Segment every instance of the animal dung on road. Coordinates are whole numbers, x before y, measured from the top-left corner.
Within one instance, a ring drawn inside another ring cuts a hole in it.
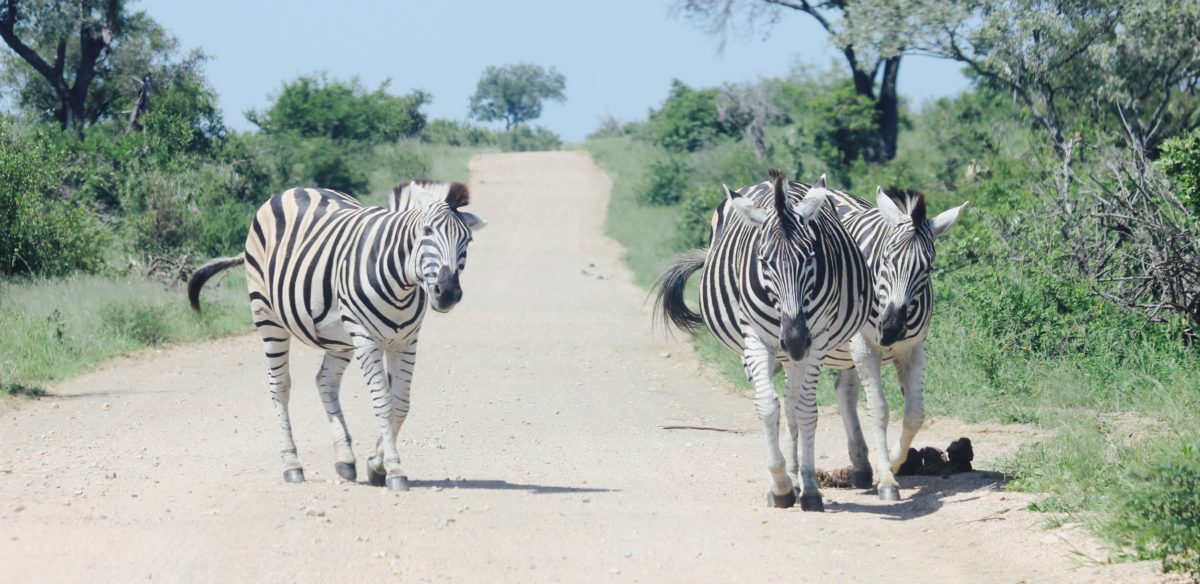
[[[919,450],[910,448],[905,462],[896,474],[901,475],[944,475],[972,471],[973,448],[969,438],[963,437],[952,442],[944,452],[934,447],[926,447]]]

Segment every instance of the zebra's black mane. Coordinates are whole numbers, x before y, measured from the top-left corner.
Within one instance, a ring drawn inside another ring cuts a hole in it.
[[[908,190],[900,189],[896,186],[892,185],[883,192],[892,200],[901,211],[912,218],[912,225],[918,229],[925,224],[927,217],[927,212],[925,196],[922,192],[914,190]]]
[[[470,194],[466,185],[456,181],[443,181],[426,178],[417,178],[393,188],[392,202],[395,204],[391,208],[396,208],[400,202],[405,200],[410,183],[415,183],[442,199],[452,209],[456,210],[469,204]]]
[[[777,169],[769,169],[769,175],[773,182],[773,189],[774,207],[784,236],[787,240],[792,240],[800,235],[802,229],[789,205],[786,187],[787,182],[784,173]]]

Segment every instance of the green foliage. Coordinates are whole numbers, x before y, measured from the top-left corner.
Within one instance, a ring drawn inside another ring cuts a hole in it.
[[[1109,526],[1111,532],[1117,534],[1116,540],[1132,551],[1137,559],[1161,559],[1165,571],[1181,570],[1194,578],[1200,578],[1200,442],[1193,441],[1184,445],[1176,452],[1160,456],[1144,470],[1134,473],[1126,487],[1118,492],[1119,515]]]
[[[710,244],[711,230],[711,219],[717,206],[726,198],[721,185],[726,184],[732,189],[737,189],[766,180],[769,164],[756,156],[751,147],[743,143],[728,143],[697,154],[691,183],[683,193],[678,210],[674,246],[677,250],[706,247]]]
[[[440,119],[429,122],[422,131],[420,138],[425,143],[455,146],[484,146],[497,144],[498,134],[486,128],[463,122]]]
[[[1176,191],[1178,198],[1192,213],[1200,215],[1200,130],[1194,130],[1188,135],[1169,139],[1163,142],[1158,163],[1161,169],[1168,177]]]
[[[561,146],[561,139],[557,134],[543,127],[538,126],[532,128],[526,125],[519,125],[499,134],[496,143],[503,152],[541,151],[558,150]]]
[[[364,147],[358,144],[340,144],[327,137],[304,138],[298,135],[274,137],[273,144],[278,161],[278,171],[283,184],[294,186],[311,186],[328,188],[352,194],[365,190],[368,182],[367,172],[357,161]]]
[[[356,77],[348,81],[330,80],[323,74],[319,76],[303,76],[285,84],[271,106],[263,112],[248,112],[246,117],[266,134],[335,141],[388,142],[419,135],[427,121],[421,109],[432,99],[429,94],[419,90],[405,96],[395,96],[387,93],[388,82],[369,92]]]
[[[75,202],[63,199],[59,191],[62,181],[63,151],[39,132],[23,138],[16,136],[6,124],[0,123],[0,275],[21,274],[61,275],[75,270],[94,271],[100,269],[106,239],[100,226],[88,211]]]
[[[565,102],[565,77],[552,67],[548,70],[538,65],[522,63],[502,67],[488,66],[481,76],[469,105],[471,117],[481,121],[505,121],[505,130],[513,130],[523,123],[541,117],[543,100]]]
[[[808,123],[803,126],[804,132],[812,138],[818,156],[826,165],[831,179],[842,179],[837,182],[848,182],[848,175],[854,164],[862,160],[865,153],[872,145],[877,129],[877,112],[871,99],[856,94],[852,83],[847,81],[836,85],[827,93],[812,97],[809,103],[813,111],[806,119]]]
[[[653,142],[670,151],[677,152],[692,152],[715,143],[719,138],[737,135],[737,130],[721,123],[718,114],[717,103],[718,89],[694,90],[677,79],[672,81],[672,85],[666,100],[661,108],[652,112],[649,121],[649,131]]]
[[[121,336],[137,343],[149,346],[155,346],[166,342],[170,336],[170,325],[165,307],[139,304],[109,304],[100,311],[100,322],[113,334]]]
[[[691,168],[687,157],[676,154],[669,154],[651,162],[648,171],[648,179],[642,187],[638,190],[637,197],[638,202],[644,205],[672,205],[679,202],[682,191],[686,189],[690,181]]]

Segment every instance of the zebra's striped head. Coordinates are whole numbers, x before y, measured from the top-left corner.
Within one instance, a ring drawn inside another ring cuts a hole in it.
[[[800,361],[806,358],[812,343],[812,335],[808,326],[805,305],[817,271],[814,249],[814,233],[811,226],[828,199],[824,175],[801,201],[794,203],[787,197],[785,176],[778,171],[772,170],[773,205],[770,209],[757,206],[748,198],[725,187],[726,193],[736,212],[742,219],[757,228],[755,260],[767,298],[775,305],[780,323],[780,346],[792,360]]]
[[[462,292],[458,275],[465,269],[468,246],[472,239],[472,232],[486,225],[486,221],[475,215],[459,209],[470,201],[466,186],[456,182],[414,181],[403,187],[395,190],[388,205],[394,210],[413,210],[416,243],[414,247],[415,267],[422,286],[429,295],[431,308],[439,312],[447,312],[461,300]]]
[[[921,328],[931,312],[932,293],[931,276],[935,253],[934,240],[952,227],[966,203],[942,213],[931,220],[926,219],[926,205],[924,195],[916,191],[902,191],[894,187],[886,191],[876,188],[877,208],[882,219],[879,261],[875,271],[876,300],[881,312],[879,318],[879,343],[884,346],[889,346],[904,338],[907,330]]]

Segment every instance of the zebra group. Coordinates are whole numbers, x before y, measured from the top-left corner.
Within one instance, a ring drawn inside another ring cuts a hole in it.
[[[769,505],[788,508],[799,500],[802,510],[817,511],[823,508],[813,460],[816,419],[815,384],[822,367],[840,369],[836,392],[848,439],[855,487],[868,488],[874,482],[857,413],[859,384],[866,386],[873,440],[877,449],[878,495],[887,501],[900,498],[894,476],[923,420],[924,345],[932,308],[931,270],[934,256],[933,240],[951,227],[966,203],[927,221],[924,198],[919,193],[877,190],[877,208],[852,195],[826,188],[824,175],[813,187],[789,181],[773,170],[771,180],[736,191],[725,188],[726,197],[713,215],[710,248],[683,253],[659,276],[657,310],[666,321],[690,332],[704,325],[729,348],[741,354],[747,377],[755,389],[755,408],[766,436],[770,479]],[[886,434],[888,411],[880,380],[880,366],[886,363],[896,364],[906,402],[903,430],[899,445],[889,453]],[[790,438],[786,462],[779,448],[779,406],[772,377],[781,368],[787,381],[783,408]],[[688,278],[701,268],[700,315],[691,311],[683,299]]]
[[[816,385],[822,368],[838,368],[837,395],[848,438],[854,486],[868,488],[877,477],[880,498],[897,500],[899,492],[894,476],[923,420],[924,345],[932,307],[931,272],[935,239],[951,228],[966,203],[927,220],[924,197],[920,193],[878,190],[876,207],[853,195],[827,188],[824,175],[812,186],[786,180],[782,173],[772,170],[770,180],[734,191],[725,186],[725,198],[713,214],[710,247],[682,254],[660,276],[657,309],[664,320],[690,332],[705,326],[727,347],[741,354],[768,446],[769,506],[823,510],[815,469]],[[471,197],[462,183],[418,180],[394,189],[386,207],[366,207],[346,194],[322,188],[297,188],[275,195],[255,214],[242,255],[208,261],[191,276],[187,292],[196,311],[204,282],[222,270],[245,263],[251,310],[268,362],[268,380],[279,424],[285,481],[302,483],[304,475],[291,430],[289,352],[293,337],[326,353],[315,380],[333,433],[337,475],[352,482],[358,468],[339,399],[340,380],[352,357],[358,361],[368,384],[379,433],[374,451],[367,461],[368,483],[394,490],[409,489],[397,449],[398,434],[407,416],[418,335],[427,306],[447,313],[463,297],[459,281],[473,233],[487,222],[463,209]],[[895,363],[905,399],[903,431],[897,447],[889,452],[886,433],[888,410],[880,381],[880,366]],[[860,385],[865,387],[877,462],[872,470],[856,411]],[[683,299],[689,276],[702,269],[699,315]],[[781,368],[787,380],[782,409],[772,380]],[[781,408],[790,439],[785,453],[778,444]]]
[[[326,352],[316,380],[334,438],[337,474],[350,482],[356,479],[356,462],[339,399],[340,380],[352,356],[358,361],[366,378],[380,435],[373,455],[367,460],[368,482],[394,490],[408,490],[408,480],[397,450],[397,437],[409,410],[409,396],[419,332],[427,304],[436,311],[447,312],[463,297],[458,276],[464,269],[472,233],[487,222],[461,208],[469,203],[469,191],[460,183],[415,181],[394,190],[386,208],[364,206],[348,195],[327,189],[297,187],[274,196],[258,210],[251,226],[243,255],[217,259],[200,267],[190,278],[188,292],[193,308],[199,311],[199,293],[206,280],[222,270],[245,262],[252,316],[268,361],[268,380],[280,427],[285,481],[302,483],[304,475],[293,438],[288,407],[290,394],[289,349],[293,337]]]

